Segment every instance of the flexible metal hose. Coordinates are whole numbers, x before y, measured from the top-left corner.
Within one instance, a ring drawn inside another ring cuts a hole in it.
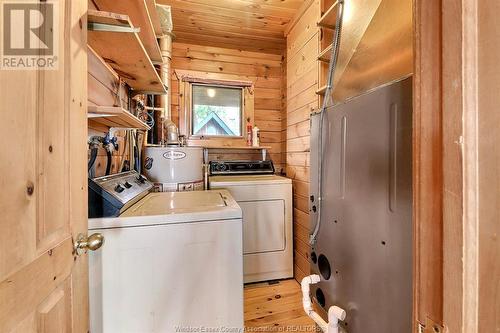
[[[106,149],[107,161],[105,175],[109,175],[111,171],[112,158],[112,154],[110,150]]]
[[[321,110],[320,111],[319,133],[318,154],[318,208],[317,219],[313,233],[310,236],[310,245],[314,245],[316,242],[318,233],[319,233],[321,222],[322,194],[322,184],[323,162],[323,127],[324,117],[326,110],[333,102],[332,92],[334,87],[333,86],[335,71],[339,53],[340,44],[342,29],[344,6],[344,0],[338,0],[338,8],[335,32],[333,37],[331,55],[328,72],[326,89]]]
[[[88,171],[90,171],[94,164],[97,157],[98,152],[98,148],[96,146],[95,148],[91,148],[90,158],[88,162]]]

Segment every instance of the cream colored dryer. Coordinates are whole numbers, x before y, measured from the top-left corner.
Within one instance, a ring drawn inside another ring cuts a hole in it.
[[[290,179],[274,175],[231,175],[229,176],[210,176],[209,181],[210,189],[219,189],[223,188],[229,190],[233,197],[242,209],[243,215],[243,231],[244,279],[245,283],[293,277],[293,243],[292,220],[292,184]]]

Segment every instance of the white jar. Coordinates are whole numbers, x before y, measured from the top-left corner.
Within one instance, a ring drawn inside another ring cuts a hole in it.
[[[255,147],[259,147],[260,145],[260,131],[258,127],[256,126],[254,126],[252,130],[253,137],[252,138],[252,146]]]

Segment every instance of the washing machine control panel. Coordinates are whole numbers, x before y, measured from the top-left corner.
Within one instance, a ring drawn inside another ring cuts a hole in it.
[[[153,186],[146,178],[135,171],[129,171],[121,173],[97,178],[93,179],[89,179],[89,217],[97,217],[112,216],[108,211],[114,211],[113,216],[122,212],[132,204],[136,202],[150,192]]]

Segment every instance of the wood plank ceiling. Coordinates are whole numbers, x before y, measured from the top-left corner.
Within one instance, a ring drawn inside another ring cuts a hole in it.
[[[176,42],[232,48],[243,50],[278,54],[282,54],[286,46],[286,40],[284,36],[285,29],[299,8],[305,2],[302,0],[156,0],[157,4],[171,5],[172,9],[173,24]]]

